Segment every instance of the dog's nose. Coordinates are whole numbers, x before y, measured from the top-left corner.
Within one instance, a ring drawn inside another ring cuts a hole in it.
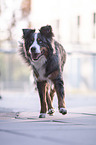
[[[34,48],[33,46],[31,49],[32,52],[35,52],[36,50],[35,46]]]
[[[33,53],[31,52],[35,53],[36,51],[36,47],[31,47],[29,50],[29,54]]]

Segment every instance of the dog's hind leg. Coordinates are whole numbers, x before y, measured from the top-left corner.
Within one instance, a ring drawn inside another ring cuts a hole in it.
[[[53,102],[54,95],[56,91],[54,87],[53,89],[51,89],[50,93],[51,101]]]
[[[46,98],[46,81],[41,81],[43,82],[37,82],[37,86],[40,98],[41,109],[40,113],[39,118],[45,118],[46,116],[47,109]]]
[[[51,100],[50,91],[49,93],[50,87],[49,82],[46,87],[46,97],[48,108],[48,113],[49,115],[53,115],[53,114],[55,111],[52,105],[53,101]]]
[[[63,84],[63,80],[59,77],[53,81],[56,91],[58,98],[58,104],[59,112],[63,114],[63,115],[67,114],[67,111],[65,107],[66,107],[65,104],[65,94]]]

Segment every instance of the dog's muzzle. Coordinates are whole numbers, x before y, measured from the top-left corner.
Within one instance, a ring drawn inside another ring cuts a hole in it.
[[[39,59],[44,53],[44,51],[40,51],[40,53],[37,53],[36,49],[37,51],[36,47],[32,47],[31,50],[29,48],[29,53],[31,57],[31,59],[35,61],[39,60]]]

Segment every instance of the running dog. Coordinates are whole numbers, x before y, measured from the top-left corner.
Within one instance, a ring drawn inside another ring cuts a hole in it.
[[[64,84],[62,76],[63,68],[64,65],[66,61],[66,53],[62,45],[58,43],[58,42],[53,39],[54,35],[52,29],[53,28],[49,25],[46,26],[42,27],[41,27],[38,33],[35,32],[35,29],[23,29],[23,43],[20,44],[20,53],[29,66],[33,69],[33,74],[35,78],[37,86],[40,99],[41,108],[39,118],[45,118],[47,110],[48,110],[48,114],[51,115],[54,113],[54,109],[52,105],[54,93],[56,92],[57,93],[58,101],[58,106],[59,112],[63,114],[63,115],[67,114],[67,112],[65,104],[65,99]],[[51,85],[52,83],[54,87],[52,89],[52,85]]]

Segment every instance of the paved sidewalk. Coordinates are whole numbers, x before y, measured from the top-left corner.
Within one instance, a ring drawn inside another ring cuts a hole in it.
[[[8,92],[2,93],[2,98],[0,101],[0,145],[95,145],[96,143],[96,95],[92,94],[91,93],[87,95],[75,94],[67,94],[66,99],[66,103],[68,111],[68,114],[64,116],[58,112],[58,108],[57,97],[54,98],[54,100],[53,105],[56,110],[56,113],[52,116],[47,115],[46,118],[42,119],[38,118],[39,114],[40,107],[39,102],[39,98],[36,91],[33,90],[31,94],[31,92],[27,93],[23,92]],[[19,113],[18,119],[14,118],[16,117],[16,112],[20,112]]]
[[[84,107],[80,108],[74,108],[70,110],[69,108],[68,113],[68,114],[64,116],[57,112],[52,116],[47,115],[46,118],[42,119],[43,118],[38,118],[39,113],[35,112],[34,113],[30,112],[23,112],[19,113],[19,115],[18,119],[15,119],[15,117],[16,113],[12,112],[7,112],[0,113],[0,145],[95,145],[96,143],[96,107],[89,107],[85,108]]]

